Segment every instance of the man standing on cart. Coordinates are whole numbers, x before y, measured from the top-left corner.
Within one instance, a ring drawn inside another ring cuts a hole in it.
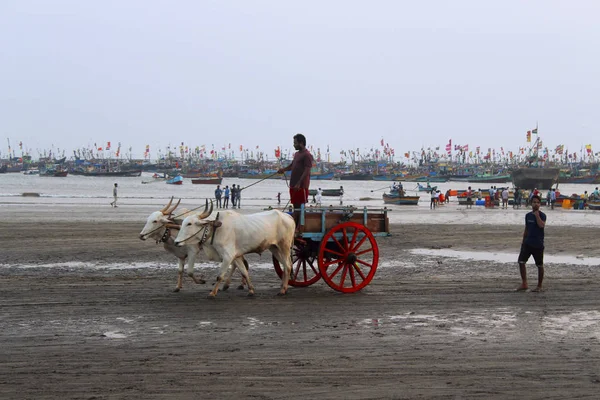
[[[313,162],[313,157],[306,148],[306,137],[302,134],[296,134],[293,138],[293,144],[296,151],[291,164],[286,167],[278,169],[279,175],[287,171],[291,171],[291,176],[289,184],[290,201],[294,208],[294,218],[296,222],[296,233],[301,232],[301,228],[299,225],[299,212],[302,205],[308,202],[310,179],[310,173]]]

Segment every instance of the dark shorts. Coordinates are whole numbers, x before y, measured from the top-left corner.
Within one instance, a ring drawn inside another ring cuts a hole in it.
[[[299,207],[302,204],[306,204],[308,201],[308,197],[309,191],[308,189],[300,188],[290,188],[289,190],[290,196],[290,200],[291,204],[295,207]]]
[[[530,256],[533,256],[536,266],[543,266],[543,258],[544,248],[537,248],[526,244],[522,244],[520,252],[518,259],[518,262],[524,264],[529,260]]]
[[[468,197],[467,198],[466,203],[469,204],[473,204],[473,202],[472,198]]]

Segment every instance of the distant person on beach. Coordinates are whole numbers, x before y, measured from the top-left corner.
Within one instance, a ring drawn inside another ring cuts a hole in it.
[[[546,220],[546,214],[540,211],[541,200],[539,196],[534,195],[531,200],[532,211],[526,214],[525,219],[525,228],[520,253],[518,258],[519,268],[522,283],[516,290],[521,291],[528,290],[526,263],[532,255],[538,270],[538,282],[537,287],[532,291],[539,292],[543,290],[544,266],[543,267],[544,244],[544,231]]]
[[[517,187],[515,187],[514,191],[513,208],[520,208],[522,199],[522,190]]]
[[[118,184],[116,183],[114,183],[113,192],[113,198],[114,198],[113,202],[110,203],[112,207],[119,207],[117,206],[118,192]]]
[[[452,190],[448,189],[445,194],[445,203],[449,203],[451,201],[449,200],[451,191]]]
[[[508,208],[508,204],[509,192],[508,188],[504,188],[501,195],[502,197],[502,207],[503,209],[507,209]]]
[[[237,207],[238,209],[241,208],[241,195],[242,189],[239,184],[238,184],[236,188],[236,197]]]
[[[430,194],[430,209],[434,209],[436,208],[437,198],[437,192],[433,190],[432,190]]]
[[[550,190],[550,201],[551,209],[554,209],[556,201],[556,189],[554,188]]]
[[[318,188],[317,191],[315,198],[317,207],[318,206],[321,206],[322,200],[322,189],[320,188]]]
[[[281,204],[281,192],[278,192],[277,197],[278,205]]]
[[[600,193],[598,187],[596,187],[594,191],[590,197],[590,199],[592,199],[592,195],[594,200],[599,200],[600,198]]]
[[[222,195],[222,191],[219,184],[217,187],[215,190],[215,197],[217,209],[222,207],[222,200],[221,202]]]
[[[293,145],[296,151],[292,161],[287,167],[281,168],[277,171],[280,175],[287,171],[291,171],[291,175],[289,185],[290,201],[296,211],[299,211],[303,204],[308,203],[308,199],[310,182],[310,174],[313,162],[313,158],[306,146],[306,137],[299,133],[293,136]],[[299,226],[299,215],[295,212],[294,217],[296,224],[296,231],[299,232],[303,229]]]
[[[231,198],[232,207],[235,208],[237,204],[237,192],[236,185],[234,184],[232,184],[231,190],[230,194]]]
[[[472,208],[473,202],[473,193],[471,187],[472,186],[469,186],[466,192],[466,196],[467,200],[466,201],[466,205],[467,209]]]
[[[230,195],[230,189],[228,185],[227,185],[224,190],[223,193],[223,206],[224,208],[228,208]]]

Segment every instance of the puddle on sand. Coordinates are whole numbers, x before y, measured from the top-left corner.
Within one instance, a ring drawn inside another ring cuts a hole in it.
[[[107,331],[109,332],[104,332],[103,335],[104,336],[107,338],[112,339],[123,339],[128,337],[125,334],[114,331]]]
[[[456,258],[465,260],[486,261],[491,261],[505,263],[516,263],[518,252],[511,253],[491,252],[460,251],[448,249],[414,249],[410,250],[411,254],[430,256]],[[594,257],[590,257],[563,255],[552,255],[544,254],[544,263],[579,265],[586,266],[600,266],[600,258]]]
[[[411,330],[433,330],[454,336],[467,337],[496,336],[500,335],[505,337],[512,334],[517,334],[524,329],[531,329],[524,322],[541,320],[542,331],[546,336],[567,337],[596,338],[600,329],[600,312],[596,310],[587,310],[570,313],[557,313],[548,315],[545,311],[541,313],[536,313],[515,308],[501,308],[445,314],[426,314],[410,313],[384,316],[377,318],[368,318],[357,321],[357,325],[367,329],[401,329],[406,331]]]

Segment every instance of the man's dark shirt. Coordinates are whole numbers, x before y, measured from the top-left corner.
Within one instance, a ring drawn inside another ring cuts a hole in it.
[[[293,187],[298,184],[303,173],[305,169],[308,169],[308,172],[303,180],[298,187],[308,189],[310,184],[310,170],[312,167],[313,158],[309,151],[305,148],[304,150],[298,151],[295,154],[292,163],[290,183],[290,187]]]
[[[537,224],[536,218],[533,212],[528,212],[525,217],[525,222],[527,231],[527,235],[525,238],[524,243],[532,247],[537,248],[544,248],[544,228],[540,228]],[[542,221],[546,222],[546,214],[540,211],[539,214]]]

